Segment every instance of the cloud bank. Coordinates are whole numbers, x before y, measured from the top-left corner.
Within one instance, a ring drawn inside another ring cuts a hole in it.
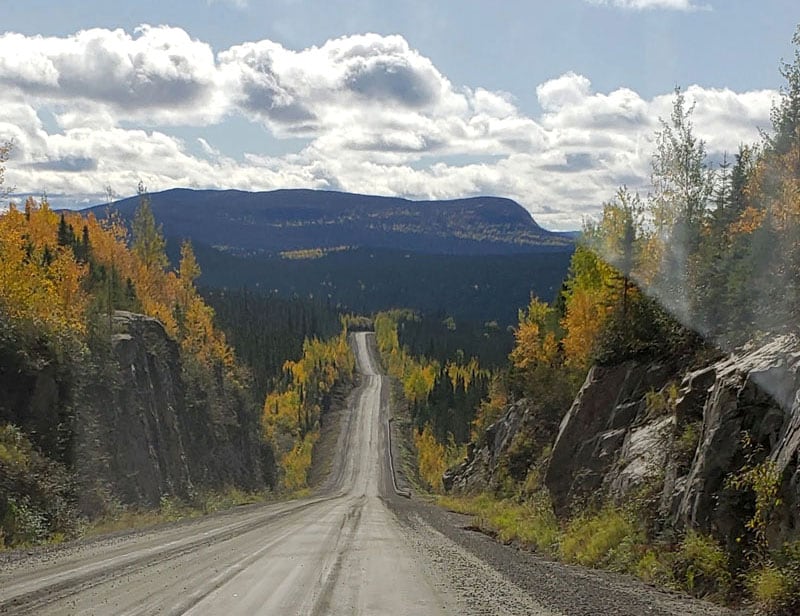
[[[23,192],[69,195],[96,203],[109,185],[122,194],[132,193],[141,177],[152,191],[178,186],[264,190],[288,187],[310,187],[419,198],[452,198],[483,193],[518,199],[542,223],[553,228],[577,228],[583,215],[596,211],[622,182],[635,187],[646,183],[653,134],[660,117],[669,117],[672,93],[648,99],[625,87],[607,93],[595,92],[588,77],[570,72],[541,84],[535,89],[542,115],[526,116],[510,93],[454,85],[434,64],[400,37],[365,34],[333,39],[320,46],[295,51],[269,40],[243,43],[217,52],[179,28],[145,25],[130,33],[120,30],[91,29],[63,38],[0,34],[0,139],[14,138],[15,150],[7,172],[8,183]],[[768,127],[773,91],[737,92],[691,86],[685,92],[696,103],[695,124],[711,153],[735,152],[740,143],[758,139],[758,128]],[[253,151],[234,156],[207,136],[185,141],[178,136],[182,128],[224,127],[233,118],[243,118],[267,140],[300,138],[298,150],[277,157]]]
[[[672,10],[688,12],[700,10],[710,10],[710,6],[696,4],[691,0],[584,0],[590,4],[609,6],[629,10],[653,10],[657,9],[666,10]]]

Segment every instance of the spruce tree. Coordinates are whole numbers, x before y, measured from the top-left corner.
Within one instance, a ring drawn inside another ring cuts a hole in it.
[[[166,245],[161,225],[157,225],[152,211],[150,198],[142,182],[140,182],[138,188],[140,200],[139,205],[135,213],[132,227],[133,237],[133,250],[147,268],[162,270],[167,267],[168,261],[165,250]]]

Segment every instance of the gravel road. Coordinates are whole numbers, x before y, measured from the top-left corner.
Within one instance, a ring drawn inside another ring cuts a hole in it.
[[[717,607],[657,591],[627,578],[550,563],[464,529],[465,519],[417,500],[396,495],[389,469],[386,422],[388,380],[379,370],[371,334],[357,333],[353,339],[362,381],[343,420],[330,476],[313,497],[274,504],[243,508],[167,527],[79,543],[59,549],[7,556],[0,566],[0,613],[108,615],[162,614],[389,615],[606,615],[719,615],[729,613]]]

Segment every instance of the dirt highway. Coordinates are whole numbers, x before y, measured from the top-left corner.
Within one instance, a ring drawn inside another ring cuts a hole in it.
[[[143,615],[148,614],[237,615],[520,615],[543,616],[560,615],[723,614],[726,610],[652,589],[632,580],[548,562],[465,529],[466,519],[396,495],[390,471],[387,430],[389,385],[376,360],[372,334],[360,333],[352,335],[361,382],[343,416],[329,478],[312,498],[244,508],[162,528],[134,532],[8,558],[0,567],[0,613],[56,615]]]
[[[465,610],[464,599],[441,582],[435,583],[435,565],[427,558],[419,537],[408,537],[415,530],[400,524],[384,500],[393,491],[388,462],[385,405],[381,404],[386,377],[381,375],[368,343],[368,333],[353,336],[362,385],[352,398],[353,407],[343,424],[330,479],[316,497],[235,512],[189,524],[81,546],[5,567],[0,574],[0,608],[7,613],[132,615],[137,614],[303,614],[462,614]],[[535,613],[550,614],[529,604]]]

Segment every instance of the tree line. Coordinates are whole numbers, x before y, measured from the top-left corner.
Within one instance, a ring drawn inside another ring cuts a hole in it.
[[[83,518],[102,516],[119,505],[118,496],[103,478],[109,474],[96,450],[106,429],[101,400],[112,399],[120,377],[113,344],[118,331],[113,313],[119,310],[141,313],[159,320],[179,348],[183,402],[195,421],[209,423],[198,432],[255,443],[264,451],[254,477],[263,471],[261,486],[283,479],[285,466],[301,479],[284,483],[290,486],[304,482],[305,468],[284,455],[316,428],[319,414],[338,375],[351,375],[352,368],[338,315],[325,305],[299,300],[278,300],[243,291],[199,293],[196,283],[201,272],[190,241],[183,242],[174,267],[168,261],[164,236],[153,215],[146,189],[140,185],[140,204],[129,228],[113,213],[102,219],[76,212],[54,212],[46,199],[28,198],[21,207],[12,203],[0,216],[0,544],[19,545],[79,534]],[[286,451],[276,433],[273,414],[264,412],[268,391],[299,388],[302,427],[289,429],[291,443]],[[238,471],[192,469],[193,474],[228,478]],[[224,463],[215,459],[214,443],[208,442],[207,463]],[[9,150],[8,145],[0,148],[0,170]]]

